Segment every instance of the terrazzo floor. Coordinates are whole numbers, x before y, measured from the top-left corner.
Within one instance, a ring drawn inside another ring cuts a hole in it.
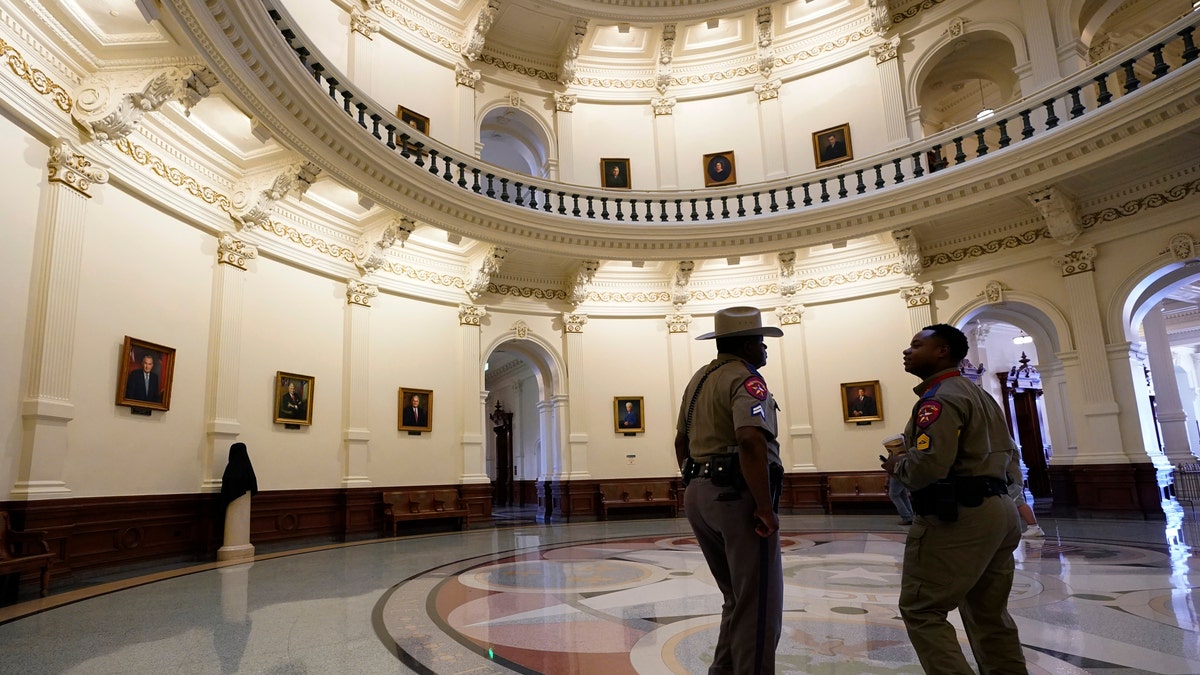
[[[52,596],[0,608],[0,673],[553,673],[703,673],[711,659],[721,601],[684,518],[543,525],[509,513],[491,527],[458,533],[390,539],[259,555],[253,562],[176,567],[129,578],[52,588]],[[1024,540],[1017,552],[1017,573],[1010,604],[1032,673],[1200,673],[1200,520],[1171,503],[1166,522],[1042,519],[1045,539]],[[786,620],[776,662],[780,673],[921,673],[896,610],[904,532],[893,516],[782,516]]]

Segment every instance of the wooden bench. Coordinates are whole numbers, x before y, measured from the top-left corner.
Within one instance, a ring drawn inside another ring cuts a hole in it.
[[[866,473],[842,474],[827,476],[826,504],[826,511],[831,515],[834,511],[834,504],[839,502],[846,503],[873,503],[877,502],[891,504],[887,491],[887,474],[883,472],[870,472]]]
[[[383,494],[384,510],[385,518],[391,522],[393,535],[396,536],[397,526],[400,522],[420,520],[452,519],[457,520],[457,527],[460,531],[469,527],[469,511],[461,500],[456,490],[450,489],[417,489],[388,492]]]
[[[602,520],[607,520],[609,511],[615,509],[630,509],[663,508],[668,509],[672,517],[677,517],[678,505],[670,480],[664,480],[635,483],[626,483],[616,482],[599,484],[599,493],[600,515]]]
[[[0,576],[36,570],[40,572],[41,596],[48,596],[49,580],[49,570],[52,559],[44,532],[30,532],[16,531],[11,528],[9,514],[5,511],[0,511]]]

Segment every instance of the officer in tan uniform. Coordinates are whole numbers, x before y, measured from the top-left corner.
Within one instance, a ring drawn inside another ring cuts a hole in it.
[[[734,307],[717,311],[714,331],[696,339],[716,339],[717,357],[694,374],[685,391],[677,422],[676,453],[684,477],[686,513],[700,547],[724,599],[719,635],[709,674],[746,674],[774,673],[775,651],[780,637],[782,617],[782,574],[777,506],[783,472],[779,456],[775,401],[757,370],[767,363],[765,336],[782,337],[780,328],[762,326],[760,310],[749,307]]]
[[[965,335],[954,327],[938,323],[917,333],[904,353],[904,369],[923,380],[914,390],[919,397],[905,431],[907,450],[885,460],[883,468],[912,491],[911,499],[916,516],[905,545],[899,608],[910,639],[927,674],[972,674],[947,615],[952,609],[959,610],[980,674],[1027,673],[1016,626],[1006,608],[1014,577],[1013,553],[1021,536],[1016,506],[1007,496],[1008,473],[1016,449],[1000,406],[982,389],[962,376],[956,367],[969,351]]]

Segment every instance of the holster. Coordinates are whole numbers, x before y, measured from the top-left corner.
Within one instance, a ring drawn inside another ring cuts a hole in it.
[[[729,487],[741,487],[744,483],[740,469],[740,461],[737,453],[727,453],[714,456],[707,465],[710,479],[715,486],[724,488]]]
[[[955,491],[955,480],[951,478],[945,478],[918,490],[912,491],[910,495],[912,506],[915,513],[923,516],[934,515],[944,522],[955,522],[957,518],[957,512],[958,502]]]

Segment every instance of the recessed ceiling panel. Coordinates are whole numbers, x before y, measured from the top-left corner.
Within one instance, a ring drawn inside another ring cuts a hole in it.
[[[655,32],[644,28],[630,26],[627,32],[623,33],[615,26],[602,26],[588,32],[587,41],[587,51],[594,55],[616,56],[621,55],[646,55],[651,53],[655,44]]]
[[[122,45],[169,42],[156,25],[148,23],[132,0],[59,0],[63,9],[101,45]]]
[[[749,37],[743,29],[744,22],[739,17],[721,19],[715,28],[709,28],[706,22],[689,25],[682,28],[681,52],[684,53],[734,47],[748,42]]]

